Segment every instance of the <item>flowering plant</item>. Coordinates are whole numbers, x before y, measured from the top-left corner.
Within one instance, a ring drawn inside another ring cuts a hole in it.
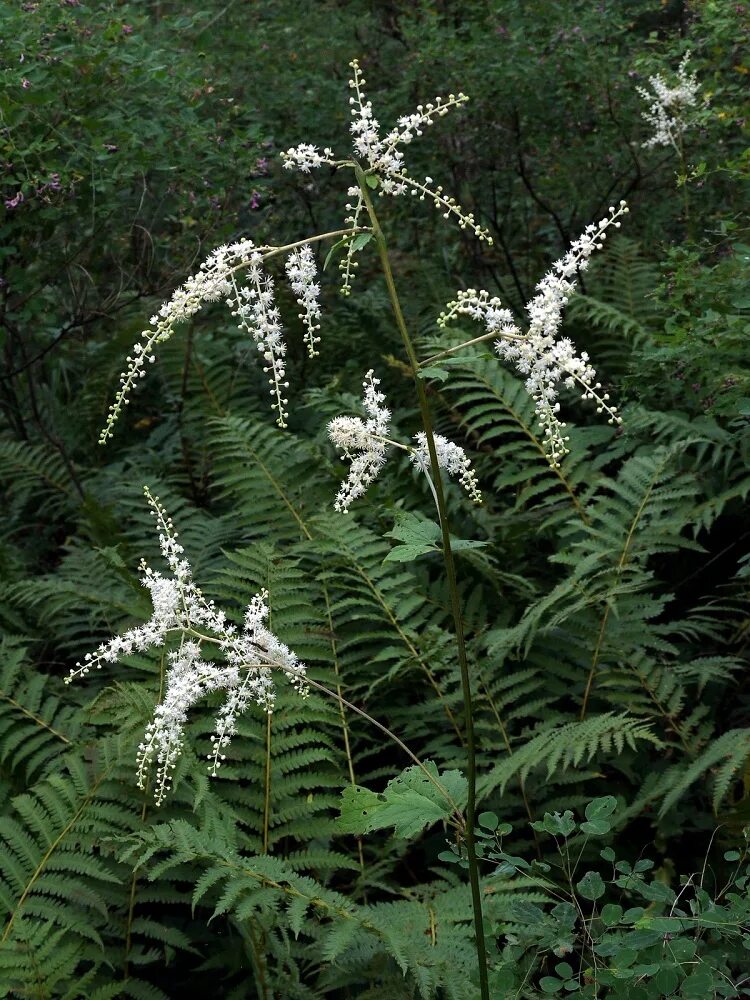
[[[70,672],[67,682],[129,654],[163,646],[174,636],[179,637],[179,647],[169,651],[165,694],[139,747],[137,764],[139,788],[146,788],[150,763],[157,763],[154,792],[157,804],[161,804],[170,787],[172,775],[180,756],[188,710],[210,692],[224,690],[227,698],[218,714],[209,757],[211,775],[216,775],[236,729],[236,719],[252,701],[272,713],[274,702],[273,671],[282,671],[302,696],[306,693],[305,669],[293,652],[266,627],[268,594],[264,590],[252,600],[245,613],[242,630],[238,630],[212,601],[206,599],[193,579],[191,568],[170,518],[160,501],[146,487],[144,491],[158,527],[160,548],[172,576],[165,576],[142,562],[142,584],[149,590],[154,610],[149,621],[101,644]],[[203,659],[204,647],[212,648],[222,658],[219,663]]]
[[[404,449],[415,467],[427,476],[437,510],[445,575],[450,600],[463,699],[467,774],[465,832],[481,996],[489,998],[479,873],[475,844],[476,772],[471,679],[466,653],[463,621],[442,474],[455,475],[475,503],[482,501],[478,481],[462,446],[435,432],[424,380],[432,363],[443,354],[420,361],[404,318],[385,237],[372,199],[376,196],[428,198],[444,214],[491,246],[490,234],[431,178],[417,181],[408,171],[403,150],[430,125],[469,99],[462,93],[419,106],[415,113],[401,117],[385,136],[363,91],[365,82],[356,59],[350,81],[353,157],[336,160],[332,150],[303,142],[283,153],[284,167],[305,174],[324,165],[353,172],[356,183],[348,188],[346,227],[283,246],[255,246],[249,239],[218,248],[159,311],[134,348],[101,438],[107,440],[133,386],[141,379],[157,345],[170,338],[176,325],[194,315],[205,303],[222,299],[261,353],[279,426],[285,427],[288,415],[286,346],[267,261],[284,255],[286,272],[304,324],[304,339],[310,358],[318,353],[321,313],[313,244],[336,238],[345,251],[340,265],[344,294],[349,294],[357,264],[354,256],[369,243],[375,244],[419,405],[422,426],[409,446],[389,438],[390,413],[372,368],[365,374],[363,407],[366,417],[338,416],[327,425],[330,439],[351,465],[334,501],[335,510],[346,513],[354,500],[362,496],[384,466],[389,448]],[[139,785],[146,785],[149,763],[156,761],[156,799],[161,803],[180,753],[188,710],[209,691],[225,690],[228,698],[218,715],[210,762],[215,775],[235,728],[237,715],[253,700],[270,712],[273,704],[273,670],[282,671],[302,694],[305,690],[305,672],[294,654],[266,627],[267,595],[262,592],[249,604],[241,632],[228,623],[225,615],[202,597],[165,510],[147,490],[148,499],[160,528],[160,543],[172,575],[168,579],[144,566],[143,583],[151,592],[155,612],[149,622],[105,643],[72,672],[71,677],[130,652],[162,645],[170,635],[179,635],[179,648],[170,652],[166,692],[138,752]],[[577,389],[614,423],[620,419],[585,352],[577,353],[569,338],[560,336],[563,308],[594,251],[603,247],[609,227],[618,227],[627,207],[623,201],[597,224],[591,224],[539,283],[527,307],[528,329],[523,333],[509,310],[487,291],[462,290],[437,320],[443,328],[460,315],[482,321],[487,331],[479,340],[494,338],[499,357],[516,365],[534,402],[550,464],[557,468],[568,450],[564,424],[559,418],[558,384]],[[203,659],[204,646],[217,653],[217,660]],[[418,764],[431,782],[436,780],[428,768]],[[454,353],[468,345],[460,344],[442,353]]]
[[[649,77],[650,91],[643,87],[637,87],[638,94],[649,104],[649,108],[642,113],[642,118],[653,128],[653,133],[642,145],[647,148],[658,146],[671,146],[681,155],[681,137],[693,123],[698,99],[699,84],[695,73],[688,73],[690,53],[686,52],[678,67],[675,84],[671,87],[660,73]]]

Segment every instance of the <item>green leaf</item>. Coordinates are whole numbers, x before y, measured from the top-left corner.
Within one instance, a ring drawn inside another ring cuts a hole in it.
[[[563,987],[563,981],[549,976],[540,978],[539,985],[543,992],[550,994],[558,993]]]
[[[617,806],[617,799],[613,796],[605,796],[593,800],[586,805],[585,810],[585,816],[587,820],[591,820],[605,818],[613,814]]]
[[[393,538],[403,544],[395,546],[386,556],[382,562],[409,562],[425,554],[440,551],[438,542],[441,537],[440,525],[413,512],[396,512],[394,529],[385,533],[385,537]],[[485,547],[489,543],[482,541],[456,538],[451,536],[452,549],[457,552]]]
[[[713,994],[714,978],[709,971],[698,971],[687,977],[682,984],[681,991],[681,996],[689,1000],[701,1000]]]
[[[323,268],[324,272],[326,270],[336,250],[348,244],[349,240],[349,237],[344,237],[332,245],[324,261]]]
[[[342,832],[363,834],[379,829],[393,827],[397,836],[409,839],[419,834],[425,827],[446,819],[452,814],[453,808],[447,797],[460,807],[466,799],[468,783],[462,773],[456,770],[439,773],[435,764],[429,760],[424,766],[431,776],[430,778],[420,766],[412,766],[390,781],[383,793],[379,794],[358,786],[346,788],[342,794],[341,811],[338,827]]]
[[[357,252],[366,246],[373,238],[373,234],[370,232],[365,232],[357,235],[353,240],[351,245],[352,247],[352,253]]]
[[[646,929],[656,931],[665,934],[676,934],[690,927],[690,922],[677,917],[659,916],[652,917],[645,915],[634,925],[640,929]]]
[[[434,379],[444,383],[447,380],[450,374],[444,367],[437,365],[424,368],[420,368],[417,374],[420,379]]]
[[[559,835],[567,838],[576,828],[576,824],[573,817],[573,813],[568,810],[564,814],[556,813],[546,813],[541,821],[537,821],[531,824],[535,830],[542,832],[546,832],[552,835]]]
[[[496,813],[490,811],[486,811],[479,814],[477,818],[477,821],[480,827],[494,832],[499,827],[499,819]]]
[[[360,786],[351,786],[346,788],[342,794],[341,810],[337,825],[339,832],[346,833],[360,834],[368,831],[371,814],[377,811],[380,799],[378,794]]]
[[[623,908],[619,904],[607,903],[602,907],[600,915],[603,922],[608,927],[613,926],[620,922],[623,916]]]
[[[604,835],[610,831],[612,825],[606,820],[616,810],[617,802],[615,796],[605,796],[591,801],[586,807],[585,811],[586,821],[581,824],[581,830],[589,836],[599,836]]]
[[[451,548],[454,552],[458,552],[477,549],[486,547],[489,543],[485,541],[473,540],[456,538],[455,536],[451,535]]]
[[[439,550],[436,543],[441,534],[439,525],[412,512],[397,512],[393,530],[386,533],[386,537],[394,538],[402,544],[393,548],[383,561],[409,561],[424,553]]]
[[[369,174],[371,175],[367,175],[365,179],[368,187],[372,189],[376,189],[379,184],[379,178],[375,175]]]
[[[421,556],[431,552],[439,551],[438,547],[434,545],[422,544],[402,544],[394,547],[385,557],[383,563],[394,562],[400,563],[405,562],[412,562]]]
[[[677,971],[671,967],[662,967],[654,976],[651,984],[661,997],[668,997],[676,991],[679,981],[679,977]]]
[[[583,877],[576,886],[576,889],[583,898],[594,901],[604,896],[605,886],[601,877],[597,872],[589,871]]]

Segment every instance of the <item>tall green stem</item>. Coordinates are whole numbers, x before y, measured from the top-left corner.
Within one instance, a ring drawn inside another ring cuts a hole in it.
[[[394,315],[413,374],[429,455],[442,536],[444,563],[450,596],[462,685],[466,736],[468,794],[466,824],[466,843],[474,921],[481,999],[490,1000],[479,873],[475,844],[476,804],[476,758],[471,686],[466,652],[460,601],[441,474],[438,463],[429,405],[423,380],[419,378],[419,363],[402,312],[389,259],[387,244],[374,209],[365,174],[359,166],[355,166],[355,171],[375,239]]]
[[[687,185],[688,181],[688,170],[682,137],[680,136],[675,147],[677,151],[680,167],[680,173],[679,178],[681,181],[683,208],[684,221],[688,238],[693,240],[693,232],[690,214],[688,189]]]

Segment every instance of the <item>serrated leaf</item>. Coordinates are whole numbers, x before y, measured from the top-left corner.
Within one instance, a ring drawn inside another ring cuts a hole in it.
[[[436,545],[401,544],[396,546],[387,554],[383,560],[384,563],[391,562],[411,562],[415,560],[419,557],[428,553],[440,551]]]
[[[378,794],[359,786],[349,787],[342,794],[341,813],[338,825],[342,832],[362,834],[393,826],[397,836],[408,839],[417,835],[428,826],[449,818],[454,810],[448,798],[460,808],[467,796],[467,782],[462,773],[456,770],[439,773],[435,764],[428,760],[422,769],[415,764],[390,781],[383,793]]]
[[[340,832],[358,834],[368,832],[371,814],[377,811],[380,798],[378,794],[360,786],[351,786],[344,789],[340,809],[340,816],[337,821],[337,825]]]
[[[437,524],[411,512],[403,512],[397,514],[393,530],[386,533],[386,537],[391,537],[402,543],[394,547],[385,557],[384,562],[409,562],[426,553],[438,551],[436,542],[440,535],[440,529]]]
[[[461,539],[451,535],[451,551],[458,552],[483,548],[487,546],[488,542],[479,540]]]
[[[441,382],[445,382],[448,378],[450,373],[443,367],[437,365],[421,369],[418,370],[417,376],[421,379],[434,379]]]
[[[436,523],[411,512],[399,512],[396,516],[393,530],[386,533],[386,537],[390,537],[402,542],[415,545],[433,543],[440,537],[440,528]]]
[[[353,239],[351,244],[353,254],[364,248],[373,238],[373,234],[369,231],[364,233],[360,233]]]

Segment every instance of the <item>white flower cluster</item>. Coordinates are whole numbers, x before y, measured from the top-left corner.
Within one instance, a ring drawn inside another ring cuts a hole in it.
[[[264,371],[269,374],[270,393],[279,426],[286,426],[287,410],[283,390],[287,388],[285,364],[286,347],[279,315],[273,299],[274,280],[261,269],[265,258],[278,252],[276,247],[256,247],[251,240],[243,240],[233,244],[220,246],[201,264],[199,271],[178,288],[151,319],[149,329],[145,330],[127,358],[128,368],[120,374],[121,383],[100,436],[100,443],[104,443],[114,434],[114,426],[134,387],[145,374],[146,363],[155,361],[154,349],[173,335],[175,326],[195,316],[205,303],[224,299],[241,327],[249,332],[266,364]],[[294,271],[293,290],[304,310],[307,350],[313,350],[318,338],[314,336],[320,314],[317,300],[319,289],[315,282],[315,264],[312,252],[308,246],[292,253]],[[247,285],[237,278],[247,271]]]
[[[264,362],[263,373],[270,375],[268,380],[272,399],[272,408],[277,412],[277,425],[285,428],[288,415],[286,408],[288,401],[283,394],[290,384],[286,380],[286,358],[287,347],[283,335],[280,313],[275,303],[273,278],[260,268],[261,254],[253,256],[248,268],[246,284],[238,285],[232,274],[232,295],[226,299],[240,328],[248,332],[254,341]]]
[[[608,227],[620,227],[619,217],[629,211],[624,201],[616,208],[611,207],[607,218],[588,226],[582,236],[574,242],[566,254],[536,286],[537,294],[526,306],[529,322],[528,332],[522,333],[514,323],[510,312],[502,308],[498,299],[472,289],[460,293],[439,318],[438,325],[444,326],[457,315],[467,315],[484,323],[489,333],[497,333],[496,351],[503,359],[513,362],[520,373],[526,376],[525,387],[535,402],[538,419],[544,434],[544,446],[552,467],[558,467],[567,452],[566,424],[559,419],[558,385],[562,380],[567,388],[579,387],[583,398],[595,401],[598,413],[607,412],[610,423],[621,423],[616,408],[608,403],[609,395],[602,391],[586,352],[577,353],[569,338],[558,338],[564,307],[575,288],[577,272],[585,270],[594,251],[602,248]]]
[[[373,370],[368,370],[364,380],[363,407],[368,416],[366,422],[357,417],[343,416],[332,419],[328,426],[328,433],[332,443],[342,451],[342,458],[351,461],[350,473],[341,486],[334,503],[335,510],[346,513],[351,503],[364,493],[385,463],[388,442],[386,438],[391,414],[383,405],[386,396],[377,389],[381,381],[374,377]]]
[[[342,451],[342,458],[351,462],[348,478],[342,483],[334,503],[336,511],[346,513],[354,500],[363,495],[367,488],[375,479],[386,461],[388,446],[395,446],[407,451],[415,465],[429,476],[430,462],[426,436],[423,431],[415,435],[416,447],[400,444],[387,438],[391,413],[384,405],[385,395],[376,388],[380,383],[371,369],[366,375],[363,384],[364,389],[363,406],[369,418],[365,421],[358,417],[342,416],[332,419],[328,426],[328,434],[333,444]],[[450,475],[457,475],[474,502],[481,503],[481,496],[475,474],[463,449],[439,434],[434,436],[438,465]]]
[[[306,327],[305,342],[307,346],[309,357],[315,357],[318,353],[315,345],[321,341],[316,333],[320,328],[320,285],[316,283],[317,269],[311,246],[308,244],[290,254],[285,263],[287,275],[293,292],[302,310],[298,317],[304,321]]]
[[[180,648],[169,653],[165,695],[145,733],[137,755],[138,787],[145,788],[150,764],[156,761],[154,796],[160,805],[170,788],[172,774],[181,752],[188,710],[210,691],[225,690],[226,699],[218,714],[209,758],[211,774],[216,775],[235,730],[238,716],[254,701],[270,713],[274,704],[273,670],[281,670],[302,695],[306,694],[304,664],[264,625],[268,615],[266,591],[254,597],[246,612],[243,629],[239,631],[213,603],[205,598],[195,582],[171,521],[161,503],[146,489],[147,499],[158,524],[160,548],[172,574],[169,578],[143,564],[142,584],[150,590],[154,611],[150,621],[100,645],[71,671],[66,682],[131,653],[163,646],[171,635],[180,635]],[[201,652],[206,644],[222,657],[220,663],[204,660]]]
[[[676,84],[671,88],[660,74],[648,78],[651,92],[642,87],[637,87],[638,94],[649,104],[649,109],[641,114],[653,130],[653,135],[642,145],[647,148],[658,146],[671,146],[679,151],[678,139],[692,123],[691,110],[697,105],[699,86],[696,74],[688,74],[689,52],[687,52],[679,64]]]
[[[463,448],[440,435],[434,433],[434,442],[439,467],[449,474],[458,476],[461,484],[475,503],[481,503],[482,496],[478,486],[477,477]],[[430,466],[430,459],[426,435],[423,430],[415,435],[416,447],[413,452],[411,458],[416,465],[427,472]]]
[[[416,113],[402,116],[388,133],[381,137],[380,125],[374,114],[371,101],[366,99],[363,90],[366,82],[355,59],[349,64],[354,72],[348,86],[354,92],[350,99],[352,122],[350,128],[355,156],[380,194],[398,196],[408,193],[431,200],[446,218],[454,217],[462,229],[470,229],[479,238],[491,244],[492,240],[487,231],[477,224],[473,213],[463,211],[454,198],[445,194],[442,186],[433,184],[432,178],[427,177],[422,184],[408,174],[402,147],[408,145],[439,118],[468,101],[466,94],[449,94],[447,98],[436,97],[434,101],[417,107]],[[351,161],[334,161],[332,149],[326,148],[320,153],[314,145],[300,144],[281,154],[285,168],[299,170],[305,173],[324,164],[335,166],[351,165]],[[350,214],[345,221],[357,228],[364,203],[362,192],[355,186],[349,188],[348,196],[357,200],[347,205]],[[355,251],[350,237],[346,257],[339,266],[343,272],[343,291],[348,293],[355,266],[351,260]]]
[[[285,169],[296,169],[303,173],[307,173],[325,164],[334,166],[333,151],[327,147],[320,153],[315,145],[301,143],[282,154]]]

